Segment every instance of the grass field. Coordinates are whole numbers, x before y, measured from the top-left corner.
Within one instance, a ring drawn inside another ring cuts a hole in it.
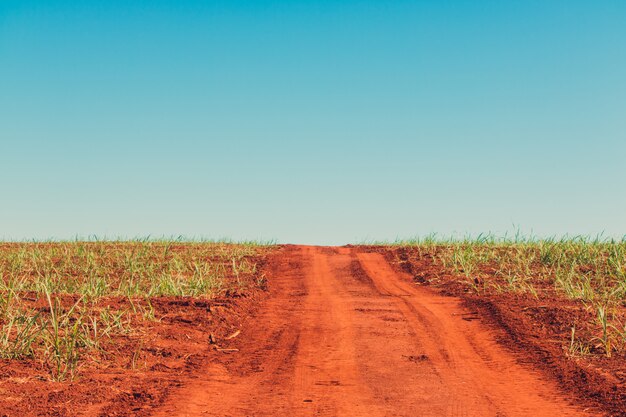
[[[422,364],[443,371],[476,395],[484,395],[482,383],[465,384],[466,365],[444,359],[453,354],[473,355],[474,376],[489,385],[493,357],[509,365],[508,354],[527,366],[594,407],[620,416],[626,408],[626,268],[626,241],[580,238],[551,239],[499,238],[488,236],[474,239],[421,239],[336,248],[270,244],[152,240],[0,243],[0,415],[151,415],[155,409],[176,410],[181,406],[205,402],[210,389],[213,396],[204,410],[221,416],[217,403],[239,411],[242,399],[259,389],[269,396],[262,406],[281,407],[272,395],[274,389],[290,392],[291,373],[298,368],[283,363],[309,364],[331,351],[344,364],[358,365],[352,355],[362,349],[359,360],[377,370],[382,356],[395,367],[393,387],[386,372],[378,370],[379,382],[392,396],[400,393],[407,381],[422,384]],[[534,383],[521,390],[495,390],[492,398],[509,398],[515,403],[541,383]],[[335,382],[325,385],[312,384],[337,401],[361,401],[335,390]],[[433,376],[431,382],[447,393],[446,379]],[[260,407],[255,393],[249,405],[251,415]],[[366,374],[359,384],[371,383],[373,374]],[[349,368],[341,378],[361,374]],[[544,387],[548,399],[558,394]],[[294,404],[310,405],[298,396]],[[240,394],[223,395],[233,389]],[[423,351],[415,352],[416,341]]]
[[[475,239],[448,240],[431,237],[420,239],[395,242],[394,246],[409,249],[398,262],[428,260],[440,268],[441,273],[430,275],[427,280],[434,284],[443,284],[452,280],[467,291],[484,296],[507,293],[523,295],[525,299],[571,301],[589,314],[590,319],[582,326],[591,332],[585,336],[579,335],[575,322],[571,324],[568,354],[577,356],[599,353],[609,357],[616,352],[623,352],[626,347],[626,240],[593,239],[585,237],[555,239],[499,238],[492,236],[479,237]]]
[[[164,312],[155,308],[155,299],[185,297],[196,299],[211,299],[264,286],[264,279],[257,269],[259,260],[270,246],[253,242],[238,244],[206,242],[153,241],[1,243],[0,245],[0,359],[33,361],[46,370],[49,378],[59,381],[75,378],[79,368],[87,362],[102,366],[110,359],[111,353],[127,340],[139,340],[146,335],[145,323],[160,321]],[[127,366],[136,367],[142,348],[140,342]]]

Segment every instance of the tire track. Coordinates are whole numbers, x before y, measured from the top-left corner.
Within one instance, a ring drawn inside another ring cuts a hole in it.
[[[238,352],[207,365],[204,374],[186,382],[155,415],[202,416],[561,416],[580,416],[589,415],[570,405],[552,383],[516,361],[514,355],[498,345],[493,334],[477,320],[463,320],[472,313],[463,309],[457,299],[438,295],[412,283],[409,277],[395,272],[379,254],[362,252],[357,248],[331,248],[287,246],[271,261],[270,294],[259,314],[251,318],[238,340]]]

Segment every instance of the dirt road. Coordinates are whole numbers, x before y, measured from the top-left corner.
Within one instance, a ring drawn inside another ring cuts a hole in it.
[[[334,248],[287,246],[273,260],[270,281],[270,296],[259,313],[248,321],[237,341],[238,352],[222,353],[226,359],[207,366],[205,374],[186,383],[155,415],[166,416],[439,416],[571,416],[593,415],[573,407],[553,383],[519,362],[515,355],[496,343],[494,333],[473,313],[464,309],[457,299],[440,295],[412,283],[409,277],[394,271],[381,254],[364,252],[357,248]]]

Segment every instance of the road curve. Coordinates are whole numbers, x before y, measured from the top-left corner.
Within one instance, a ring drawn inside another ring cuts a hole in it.
[[[208,365],[204,374],[185,383],[154,416],[508,416],[588,416],[594,414],[575,408],[553,383],[516,360],[515,355],[496,343],[494,334],[473,314],[463,309],[458,299],[442,296],[412,283],[409,277],[394,271],[380,254],[368,253],[357,248],[339,248],[287,246],[273,259],[270,280],[271,296],[243,331],[238,352],[229,354],[226,360]]]

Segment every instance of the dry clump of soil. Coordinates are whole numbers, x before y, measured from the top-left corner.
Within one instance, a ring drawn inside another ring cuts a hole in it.
[[[563,389],[577,393],[582,400],[614,416],[626,415],[626,349],[620,346],[611,350],[609,358],[601,342],[602,328],[598,321],[597,312],[590,306],[578,300],[569,299],[558,292],[553,285],[537,278],[533,284],[537,290],[534,294],[529,292],[509,292],[484,285],[482,280],[497,279],[492,275],[494,268],[484,268],[475,280],[471,280],[444,266],[431,254],[409,247],[370,247],[372,251],[382,252],[395,267],[411,275],[417,283],[438,289],[441,293],[462,298],[469,309],[476,312],[480,318],[504,331],[506,336],[499,341],[520,353],[523,361],[528,361],[559,382]],[[626,322],[626,309],[623,305],[615,308],[613,318],[616,322]],[[575,329],[573,338],[571,328]]]

